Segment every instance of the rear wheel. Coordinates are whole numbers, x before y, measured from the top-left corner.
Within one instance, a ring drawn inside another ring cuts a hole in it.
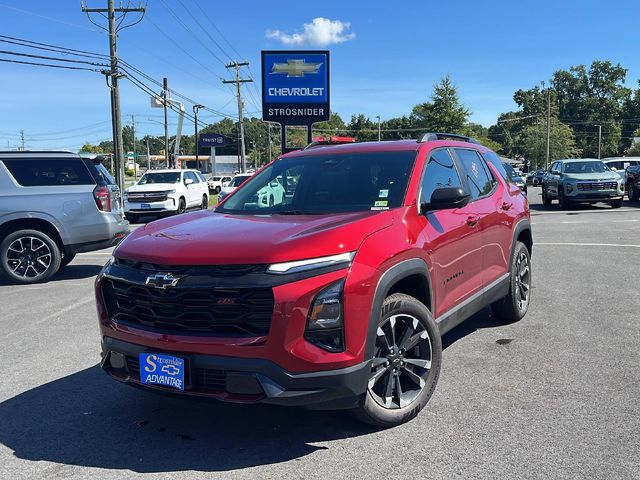
[[[530,255],[526,246],[521,242],[516,242],[510,265],[510,281],[509,292],[507,296],[491,305],[492,311],[500,319],[513,322],[522,319],[527,312],[530,301],[531,283],[531,270]]]
[[[384,301],[377,333],[374,354],[371,365],[371,372],[366,392],[361,400],[361,405],[352,413],[364,422],[377,426],[390,427],[404,423],[415,417],[428,402],[436,386],[440,371],[442,350],[440,334],[433,317],[426,306],[413,297],[403,294],[393,294]]]
[[[635,182],[630,182],[628,186],[628,197],[630,201],[637,202],[640,198],[640,189],[633,183]]]
[[[61,263],[61,253],[55,241],[42,232],[34,230],[19,230],[8,235],[0,244],[0,269],[12,282],[26,284],[46,281],[59,270]]]

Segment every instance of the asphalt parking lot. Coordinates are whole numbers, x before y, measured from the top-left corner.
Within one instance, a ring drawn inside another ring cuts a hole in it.
[[[532,305],[525,319],[510,325],[497,323],[487,308],[444,337],[443,370],[434,397],[417,419],[400,427],[382,431],[363,426],[344,413],[320,412],[264,406],[241,406],[168,398],[130,388],[110,380],[98,367],[99,338],[92,290],[93,278],[110,256],[109,250],[81,255],[49,284],[26,286],[0,285],[0,478],[15,479],[66,478],[117,479],[147,476],[155,478],[388,478],[567,478],[640,479],[640,449],[640,204],[628,204],[615,211],[604,205],[580,207],[565,211],[540,205],[539,188],[530,188],[534,240]]]

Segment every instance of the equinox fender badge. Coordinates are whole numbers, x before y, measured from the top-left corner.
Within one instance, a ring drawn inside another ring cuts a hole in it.
[[[156,288],[165,289],[169,287],[173,287],[177,285],[179,281],[184,277],[182,276],[174,276],[171,274],[160,274],[151,275],[146,278],[145,285],[149,285]]]

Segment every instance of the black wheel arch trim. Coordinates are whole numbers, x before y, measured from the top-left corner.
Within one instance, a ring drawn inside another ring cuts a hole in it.
[[[414,258],[399,262],[388,269],[384,272],[378,281],[375,292],[370,312],[365,351],[365,360],[372,358],[375,344],[375,338],[382,307],[384,301],[393,285],[405,278],[417,274],[424,277],[428,286],[428,292],[431,303],[433,303],[432,284],[427,263],[423,260],[418,258]]]
[[[516,244],[521,233],[525,231],[528,231],[531,238],[531,245],[529,249],[529,255],[532,256],[533,244],[533,237],[530,219],[525,218],[518,221],[514,228],[513,232],[511,245],[509,259],[511,259],[516,246]]]

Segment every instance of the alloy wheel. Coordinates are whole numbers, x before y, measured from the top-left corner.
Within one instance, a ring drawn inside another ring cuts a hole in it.
[[[7,263],[12,272],[17,275],[26,278],[35,278],[45,273],[50,267],[52,260],[52,255],[51,250],[47,244],[39,238],[30,236],[19,237],[10,244],[7,250]]]
[[[515,280],[516,292],[516,300],[521,311],[526,309],[529,300],[530,282],[530,274],[529,261],[527,255],[523,252],[521,252],[516,262],[516,276]]]
[[[399,314],[391,316],[382,323],[377,330],[376,349],[372,364],[372,370],[368,385],[368,390],[374,400],[380,405],[389,409],[395,409],[404,408],[415,400],[425,386],[430,372],[432,361],[432,349],[431,340],[427,331],[417,318],[407,314]]]

